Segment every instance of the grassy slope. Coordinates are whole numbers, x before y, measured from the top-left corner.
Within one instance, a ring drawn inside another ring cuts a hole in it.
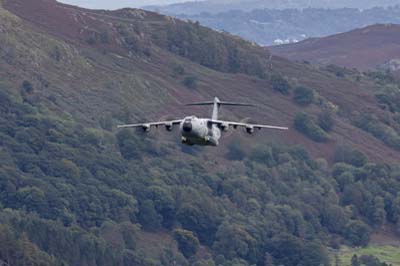
[[[326,64],[334,64],[351,68],[357,68],[363,70],[370,70],[382,65],[392,59],[396,58],[399,52],[398,39],[400,27],[394,24],[379,24],[326,37],[310,39],[294,44],[275,46],[270,47],[274,54],[284,56],[293,60],[306,60],[317,63]]]
[[[261,105],[259,110],[246,109],[223,111],[224,117],[237,119],[251,116],[258,121],[291,126],[294,115],[303,109],[316,114],[320,109],[313,106],[305,109],[294,104],[289,97],[282,96],[272,90],[268,81],[245,75],[234,75],[215,71],[168,52],[163,46],[151,44],[151,57],[132,55],[122,47],[118,38],[105,45],[100,44],[88,45],[86,35],[77,37],[76,32],[99,25],[114,33],[116,25],[137,22],[137,17],[131,18],[133,11],[116,11],[121,13],[98,12],[94,15],[81,9],[62,8],[63,13],[58,16],[86,17],[65,22],[72,23],[69,28],[55,31],[47,26],[54,22],[49,18],[50,22],[43,21],[43,9],[29,13],[30,8],[23,5],[24,1],[7,1],[7,6],[30,23],[20,20],[8,30],[8,39],[4,45],[9,47],[16,46],[14,53],[20,55],[9,64],[1,64],[3,76],[12,77],[10,83],[18,84],[24,79],[30,80],[35,86],[37,94],[42,100],[55,95],[58,103],[49,105],[57,111],[65,111],[80,120],[96,125],[100,114],[104,116],[121,112],[126,109],[131,113],[131,120],[156,119],[167,116],[179,117],[184,113],[197,112],[204,115],[208,115],[209,110],[199,109],[183,109],[181,103],[218,96],[222,99],[247,100]],[[382,113],[375,101],[373,84],[367,80],[357,83],[348,79],[339,79],[330,73],[299,64],[294,64],[277,57],[273,57],[270,71],[281,73],[286,76],[295,84],[301,84],[315,89],[325,100],[330,102],[335,106],[346,107],[348,112],[371,112]],[[348,123],[346,119],[336,117],[337,125],[333,134],[333,141],[326,144],[316,144],[294,131],[281,135],[274,132],[264,132],[261,137],[276,139],[292,144],[302,143],[317,157],[331,157],[335,144],[350,144],[361,150],[373,159],[380,161],[397,161],[400,157],[399,153],[385,146],[377,139]],[[144,39],[154,35],[159,37],[166,25],[177,23],[169,18],[147,13],[139,20],[144,26]],[[181,82],[188,75],[196,76],[200,81],[197,90],[186,89]],[[172,68],[177,64],[184,67],[186,75],[179,77],[174,76]],[[58,63],[51,56],[56,46],[60,51],[62,59]],[[268,52],[265,52],[265,61],[268,62]],[[43,87],[43,78],[48,85]],[[259,49],[244,45],[250,49]],[[91,29],[97,33],[99,29]]]
[[[372,255],[380,259],[380,261],[385,262],[394,266],[400,265],[400,250],[398,246],[376,246],[372,245],[365,248],[354,249],[343,247],[340,251],[339,258],[341,263],[338,265],[345,266],[351,266],[351,259],[355,253],[357,256],[368,255]]]

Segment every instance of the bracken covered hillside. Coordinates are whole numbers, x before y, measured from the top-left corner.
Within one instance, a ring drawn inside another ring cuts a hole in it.
[[[400,70],[399,66],[400,38],[400,25],[392,24],[378,24],[355,30],[322,38],[313,38],[294,44],[270,47],[274,54],[283,56],[292,60],[305,60],[316,63],[325,64],[333,64],[350,68],[357,68],[361,70],[371,70],[379,68],[388,68],[394,71]]]
[[[309,65],[289,62],[250,42],[191,23],[140,10],[99,11],[82,9],[47,0],[1,0],[0,12],[0,260],[14,265],[329,265],[328,247],[336,248],[340,245],[368,245],[370,234],[386,226],[398,227],[400,216],[398,191],[400,186],[397,163],[400,158],[400,126],[397,81],[390,75],[379,73],[364,74],[334,66],[319,68]],[[209,110],[183,108],[183,103],[214,98],[247,101],[258,104],[258,109],[223,109],[223,117],[240,120],[249,116],[258,122],[290,126],[292,130],[284,134],[266,131],[249,138],[240,132],[228,133],[219,149],[181,147],[175,131],[172,137],[160,129],[145,136],[129,130],[115,131],[117,123],[181,117],[185,114],[209,115]]]

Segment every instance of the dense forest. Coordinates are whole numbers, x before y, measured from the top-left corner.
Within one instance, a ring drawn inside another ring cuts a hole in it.
[[[150,136],[143,141],[133,131],[123,130],[116,134],[104,129],[85,128],[71,120],[52,116],[41,103],[30,103],[21,96],[11,96],[3,83],[1,94],[1,169],[1,236],[0,256],[11,265],[22,263],[37,265],[173,265],[175,260],[184,265],[330,265],[326,247],[337,248],[343,244],[357,246],[367,245],[372,231],[388,222],[400,225],[399,167],[371,163],[362,153],[347,147],[337,147],[335,163],[332,167],[323,159],[313,160],[302,146],[289,147],[275,143],[259,143],[250,151],[246,151],[239,140],[230,145],[226,158],[230,167],[214,171],[205,170],[212,168],[213,162],[200,160],[207,153],[199,149],[193,154],[174,155],[179,148],[172,142],[160,142]],[[138,246],[140,232],[162,232],[173,230],[179,250],[165,249],[159,257],[152,257]],[[201,245],[213,252],[203,258],[195,256]]]
[[[35,8],[29,0],[12,0],[6,5],[26,21],[0,6],[0,66],[0,264],[17,265],[61,265],[226,266],[303,266],[336,265],[331,255],[342,246],[361,247],[369,245],[372,234],[387,226],[395,231],[400,229],[400,167],[394,162],[398,158],[400,125],[398,100],[400,83],[391,73],[373,72],[364,73],[335,66],[315,66],[305,63],[294,63],[271,55],[267,50],[250,42],[191,23],[137,10],[91,11],[62,6],[55,2],[35,0]],[[241,109],[239,113],[223,109],[224,117],[243,118],[247,113],[263,121],[278,122],[291,127],[288,135],[276,137],[270,131],[247,138],[239,132],[227,133],[221,146],[215,149],[181,146],[176,137],[167,137],[161,130],[145,134],[131,130],[116,130],[116,124],[157,118],[161,115],[180,115],[189,111],[176,106],[189,101],[217,95],[230,100],[236,95],[250,98],[260,105],[258,111]],[[354,257],[354,264],[381,265],[373,256]],[[367,145],[357,145],[358,137],[368,141]]]

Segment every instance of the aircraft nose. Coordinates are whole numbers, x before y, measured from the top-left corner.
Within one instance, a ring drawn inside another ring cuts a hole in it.
[[[183,126],[182,128],[184,132],[191,132],[192,130],[192,123],[190,122],[184,122]]]

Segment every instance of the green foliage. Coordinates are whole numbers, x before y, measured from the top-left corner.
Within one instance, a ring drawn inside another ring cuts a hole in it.
[[[270,80],[272,87],[274,90],[279,92],[284,95],[289,95],[292,88],[290,84],[285,78],[278,74],[275,74],[271,76]]]
[[[371,266],[389,266],[389,265],[380,261],[377,257],[370,255],[362,255],[359,259],[359,261],[360,265]]]
[[[220,223],[220,218],[218,213],[215,207],[212,203],[208,201],[203,203],[203,205],[195,204],[197,205],[185,204],[179,209],[177,213],[177,219],[182,225],[184,229],[194,232],[198,237],[201,242],[210,245],[213,243],[218,227]]]
[[[347,229],[346,236],[350,243],[355,246],[365,246],[368,244],[370,236],[370,230],[368,226],[361,221],[352,221],[347,225]]]
[[[33,86],[29,81],[25,80],[24,80],[22,84],[22,89],[23,93],[30,94],[32,93],[34,89],[33,90]]]
[[[334,161],[337,162],[341,162],[352,165],[357,167],[361,167],[367,163],[368,159],[366,155],[365,155],[361,152],[355,149],[354,149],[348,145],[343,145],[337,147],[334,154]]]
[[[301,240],[292,236],[286,235],[271,239],[271,253],[275,259],[274,261],[280,265],[286,265],[290,266],[301,265],[301,264],[317,266],[322,265],[329,265],[329,259],[327,253],[322,246],[315,242],[311,242],[305,243]],[[291,254],[288,257],[287,254]]]
[[[351,266],[360,266],[360,263],[357,255],[354,254],[351,260]]]
[[[198,81],[197,77],[193,76],[188,76],[184,78],[183,83],[184,86],[190,89],[196,89],[197,87]]]
[[[332,113],[328,111],[324,111],[318,115],[318,124],[324,131],[329,132],[333,129],[334,125],[334,120],[332,116]]]
[[[153,41],[158,45],[169,50],[171,52],[189,59],[202,65],[220,71],[234,73],[243,73],[260,77],[265,78],[268,67],[266,61],[261,58],[266,56],[265,51],[261,48],[243,40],[238,40],[227,34],[219,34],[209,29],[194,23],[184,23],[175,21],[172,23],[168,23],[167,28],[163,33],[153,37]]]
[[[384,123],[377,117],[372,114],[365,113],[357,116],[353,119],[353,123],[358,127],[368,132],[385,143],[386,145],[400,151],[400,136],[398,132],[390,126]]]
[[[308,105],[314,102],[315,94],[313,90],[309,88],[302,86],[298,86],[300,87],[296,87],[294,91],[293,100],[298,104],[304,106]]]
[[[388,71],[370,71],[366,73],[364,73],[368,76],[374,80],[375,80],[376,83],[380,85],[391,84],[396,83],[396,78],[393,73],[391,73]]]
[[[342,67],[335,65],[331,64],[327,66],[326,65],[326,70],[335,74],[337,76],[335,77],[343,78],[347,75],[351,75],[354,74],[354,71],[351,70],[344,67]]]
[[[246,154],[244,150],[243,144],[239,141],[233,141],[228,145],[228,149],[227,158],[230,160],[242,160],[245,158]]]
[[[302,133],[311,139],[317,142],[327,142],[329,139],[329,135],[321,128],[320,128],[311,116],[305,113],[298,113],[295,118],[294,123],[294,125],[295,129]]]
[[[174,233],[174,239],[178,242],[178,246],[183,255],[187,258],[189,258],[196,254],[200,244],[199,241],[195,235],[190,231],[179,229],[175,229],[173,235]]]
[[[303,261],[310,265],[327,264],[325,248],[332,238],[358,245],[366,245],[371,226],[377,228],[387,222],[399,222],[400,216],[398,193],[400,185],[397,179],[398,169],[371,164],[359,159],[359,154],[351,152],[329,171],[328,166],[323,167],[311,158],[304,148],[260,143],[253,149],[235,141],[229,149],[229,167],[215,167],[215,163],[208,160],[200,161],[201,149],[195,155],[180,153],[179,157],[173,156],[177,150],[174,144],[164,140],[161,145],[149,136],[139,136],[131,130],[121,130],[114,136],[103,130],[84,128],[75,122],[59,118],[55,119],[38,106],[18,102],[7,94],[0,93],[0,136],[0,205],[0,223],[8,226],[18,240],[25,232],[30,242],[56,262],[62,262],[71,265],[173,265],[174,260],[183,265],[189,264],[181,253],[156,252],[150,257],[140,249],[144,237],[155,235],[141,232],[149,231],[161,234],[171,233],[171,228],[182,227],[175,235],[180,249],[193,265],[257,265],[266,262],[275,264],[298,265]],[[212,259],[198,259],[195,255],[199,242],[215,255]],[[306,115],[306,120],[311,119],[314,127],[318,127],[312,118]]]
[[[223,255],[227,259],[241,258],[250,261],[254,260],[256,253],[256,240],[243,228],[234,225],[230,225],[226,223],[224,223],[219,227],[213,247],[218,253]]]
[[[64,265],[53,257],[39,249],[38,247],[29,240],[26,234],[23,234],[19,236],[14,232],[12,230],[9,226],[0,224],[0,262],[7,265],[39,265],[43,266],[48,265]]]
[[[174,65],[172,69],[174,77],[175,76],[181,76],[185,74],[185,70],[183,66],[181,65]]]
[[[153,201],[149,200],[146,200],[140,204],[139,215],[138,214],[139,221],[145,230],[154,231],[155,231],[161,228],[162,219],[162,215],[158,214],[155,208]]]
[[[400,111],[400,92],[398,91],[392,91],[394,92],[380,93],[375,95],[375,96],[380,104],[381,104],[383,109],[386,109],[393,113],[399,113]]]

